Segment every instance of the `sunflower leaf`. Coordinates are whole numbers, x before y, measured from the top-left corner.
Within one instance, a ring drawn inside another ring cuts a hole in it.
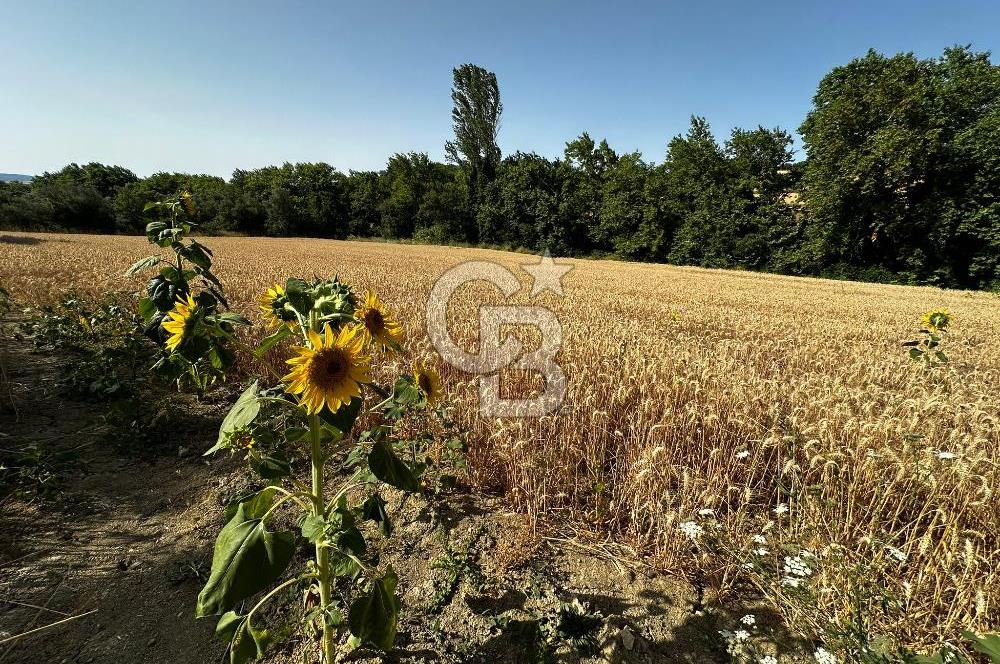
[[[391,650],[395,640],[400,602],[395,593],[397,578],[391,566],[383,578],[375,580],[367,594],[356,599],[350,607],[348,621],[351,634],[360,642],[367,642],[385,651]]]
[[[382,534],[386,537],[390,537],[393,531],[393,527],[384,501],[377,493],[372,495],[363,502],[361,509],[363,518],[377,523]]]
[[[263,655],[270,640],[270,635],[267,630],[258,630],[253,627],[248,617],[239,615],[233,611],[229,611],[220,618],[215,631],[216,635],[223,640],[229,643],[229,658],[230,664],[244,664]]]
[[[990,658],[992,664],[1000,664],[1000,634],[995,633],[989,634],[978,635],[970,631],[963,631],[962,636],[970,641],[974,650]]]
[[[254,352],[255,357],[260,358],[268,351],[284,339],[292,335],[293,331],[286,325],[281,325],[274,333],[262,339],[260,343]]]
[[[376,441],[368,457],[369,468],[378,479],[390,485],[407,492],[415,492],[420,490],[419,481],[410,468],[395,454],[390,446],[384,441]]]
[[[204,453],[205,456],[212,454],[223,448],[228,434],[234,431],[245,427],[252,423],[259,413],[260,409],[260,401],[258,397],[259,389],[259,383],[255,380],[241,395],[224,419],[221,426],[217,442],[213,447]]]
[[[158,264],[162,259],[157,255],[151,255],[137,261],[126,271],[125,276],[130,277],[141,271],[148,269]]]
[[[227,612],[240,601],[262,590],[278,578],[288,565],[294,552],[294,534],[289,531],[273,533],[265,529],[261,518],[250,518],[245,504],[241,504],[233,517],[220,532],[215,545],[211,573],[197,600],[196,617],[218,615]]]
[[[347,404],[340,407],[335,413],[331,413],[328,409],[324,409],[320,412],[320,416],[323,421],[336,429],[345,435],[350,432],[360,412],[363,400],[359,397],[352,397],[351,401]]]

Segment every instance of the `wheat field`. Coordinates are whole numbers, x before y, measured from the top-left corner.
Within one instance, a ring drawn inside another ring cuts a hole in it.
[[[564,332],[559,362],[570,381],[563,410],[541,419],[484,419],[477,414],[477,392],[471,376],[440,365],[457,420],[469,431],[471,482],[484,489],[501,491],[539,524],[563,523],[632,548],[662,569],[700,578],[723,593],[750,584],[772,593],[789,622],[810,621],[779,601],[783,590],[744,568],[753,536],[765,533],[780,566],[781,547],[809,549],[830,562],[816,565],[817,605],[834,620],[847,620],[853,587],[875,582],[897,592],[900,606],[894,613],[872,609],[872,627],[917,647],[955,638],[961,629],[986,629],[1000,624],[1000,351],[1000,298],[987,294],[595,260],[565,260],[575,267],[563,280],[564,295],[529,296],[531,277],[517,266],[538,258],[488,250],[300,239],[206,238],[234,309],[258,321],[255,299],[266,286],[289,277],[338,274],[358,287],[375,289],[406,325],[410,356],[432,354],[424,324],[424,302],[437,276],[464,260],[490,260],[513,269],[524,288],[507,302],[545,305],[557,313]],[[20,306],[55,301],[69,287],[91,294],[140,289],[144,279],[121,277],[126,267],[149,252],[145,238],[76,235],[0,234],[0,280]],[[932,371],[909,359],[899,342],[918,336],[920,314],[934,307],[947,307],[955,318],[945,341],[950,364]],[[451,301],[452,334],[470,350],[476,348],[478,304],[504,301],[491,287],[465,287]],[[536,377],[509,374],[503,390],[517,396],[540,386]],[[715,543],[693,543],[678,526],[691,520],[703,525]]]

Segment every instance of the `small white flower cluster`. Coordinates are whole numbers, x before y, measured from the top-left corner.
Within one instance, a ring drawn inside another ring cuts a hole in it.
[[[749,644],[750,636],[749,630],[741,629],[735,631],[723,630],[719,632],[720,635],[727,644],[727,651],[732,657],[737,658],[745,657],[746,653],[746,649]]]
[[[957,456],[956,454],[948,451],[938,451],[936,455],[938,459],[945,460],[954,460]]]
[[[813,571],[803,558],[802,554],[794,557],[785,556],[784,561],[784,570],[786,574],[804,578],[812,575]]]
[[[770,551],[765,545],[767,544],[767,540],[765,536],[761,534],[753,536],[752,541],[755,544],[759,546],[751,551],[755,556],[765,556],[769,555]]]
[[[900,563],[904,563],[907,562],[908,558],[907,554],[901,550],[895,547],[887,546],[886,550],[890,556]]]
[[[686,521],[679,524],[678,528],[689,540],[696,542],[704,532],[704,528],[700,525],[693,521]]]
[[[711,508],[703,508],[698,511],[698,515],[702,517],[709,517],[714,516],[715,510]]]
[[[783,503],[780,503],[772,510],[774,514],[779,515],[783,515],[789,512],[789,508],[787,504]]]
[[[781,579],[781,585],[787,587],[796,588],[800,587],[804,579],[812,575],[813,570],[803,558],[810,558],[815,556],[811,552],[803,551],[798,555],[793,557],[785,556],[783,569],[786,575]]]
[[[838,658],[832,653],[828,651],[823,647],[819,647],[814,654],[815,661],[819,664],[839,664]]]
[[[746,614],[740,620],[735,631],[725,630],[719,631],[720,635],[726,643],[726,648],[733,661],[762,664],[778,664],[777,658],[772,655],[763,655],[760,650],[760,646],[753,641],[753,633],[756,628],[757,622],[756,616],[752,614]]]
[[[744,460],[750,457],[750,453],[748,450],[741,450],[734,455],[737,460]]]

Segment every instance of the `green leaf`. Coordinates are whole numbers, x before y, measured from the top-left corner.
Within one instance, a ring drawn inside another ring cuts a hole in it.
[[[262,478],[266,480],[275,480],[287,477],[291,474],[291,468],[290,463],[283,452],[277,451],[271,454],[267,454],[255,459],[251,460],[251,466],[256,473]]]
[[[314,542],[322,538],[326,530],[327,525],[325,521],[321,516],[315,515],[308,515],[303,520],[301,524],[301,533],[304,538]]]
[[[919,359],[923,355],[923,351],[918,348],[911,348],[909,351],[909,356],[913,359]]]
[[[980,653],[989,657],[993,664],[1000,664],[1000,634],[995,633],[978,635],[970,631],[963,631],[962,636],[971,642],[973,649]]]
[[[322,410],[320,414],[321,419],[326,423],[332,426],[345,435],[350,432],[360,412],[363,401],[360,397],[353,397],[350,403],[341,406],[336,413],[332,413],[327,409]]]
[[[254,352],[255,357],[260,358],[269,350],[281,341],[293,334],[293,331],[286,325],[281,325],[274,333],[262,339],[260,343]]]
[[[192,240],[188,246],[183,248],[180,252],[185,258],[202,269],[207,270],[211,267],[212,262],[207,248]]]
[[[130,277],[141,271],[148,269],[160,263],[161,259],[159,255],[151,255],[137,261],[126,271],[125,276]]]
[[[337,539],[336,543],[338,548],[345,552],[349,552],[358,558],[363,557],[367,549],[367,545],[361,532],[355,526],[350,527],[341,532]]]
[[[420,395],[419,391],[415,385],[412,376],[401,376],[396,382],[394,387],[393,394],[394,401],[401,405],[405,405],[414,403],[419,399]]]
[[[250,321],[244,317],[238,314],[230,312],[226,312],[216,317],[219,322],[245,326],[250,326]]]
[[[144,297],[139,300],[138,307],[139,314],[143,317],[144,320],[149,321],[153,315],[155,315],[159,310],[149,297]]]
[[[256,630],[246,617],[238,615],[233,611],[229,611],[221,617],[215,631],[216,635],[230,644],[230,664],[243,664],[263,656],[266,648],[270,640],[270,636],[267,630]]]
[[[286,280],[285,291],[287,301],[300,316],[307,318],[313,307],[314,301],[314,297],[307,283],[300,279],[293,278]]]
[[[361,568],[355,560],[333,548],[330,552],[330,570],[332,575],[336,577],[345,577],[354,578],[360,573]]]
[[[396,633],[400,603],[395,594],[397,578],[391,566],[383,578],[374,581],[371,588],[367,594],[355,600],[350,607],[348,621],[351,634],[362,643],[366,642],[388,652],[393,646]]]
[[[275,491],[274,487],[267,487],[259,491],[245,495],[229,504],[226,509],[225,515],[228,521],[232,519],[241,505],[244,507],[244,515],[248,518],[262,518],[273,503]]]
[[[938,351],[934,354],[938,360],[943,363],[947,363],[949,361],[947,357],[943,351]]]
[[[376,441],[373,446],[368,458],[369,467],[374,475],[380,480],[390,485],[405,491],[412,492],[418,491],[420,487],[416,477],[408,466],[399,459],[388,444],[383,441]]]
[[[371,520],[377,523],[382,534],[387,537],[392,536],[393,528],[384,501],[378,494],[374,494],[365,500],[361,507],[362,515],[364,519]]]
[[[262,590],[278,578],[287,567],[294,553],[294,534],[289,531],[274,533],[266,531],[260,517],[249,518],[245,504],[241,504],[233,518],[220,532],[215,545],[210,577],[198,597],[196,609],[196,617],[222,614],[230,609],[240,601]]]
[[[246,427],[254,421],[260,410],[260,400],[258,399],[259,383],[255,380],[241,395],[224,419],[222,423],[216,445],[203,454],[210,455],[224,447],[226,437],[235,430]]]

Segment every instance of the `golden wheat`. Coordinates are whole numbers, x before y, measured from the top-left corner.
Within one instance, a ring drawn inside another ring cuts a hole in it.
[[[1000,322],[999,299],[986,294],[603,261],[574,261],[576,268],[564,279],[565,299],[549,293],[530,299],[525,288],[513,300],[552,307],[564,327],[560,362],[571,384],[561,413],[540,419],[489,420],[477,416],[475,387],[469,376],[441,366],[457,419],[471,432],[473,482],[505,491],[515,505],[533,517],[564,516],[602,529],[654,555],[658,564],[682,572],[691,564],[690,547],[677,524],[710,507],[732,541],[739,544],[782,519],[785,535],[819,549],[835,545],[861,554],[881,542],[905,553],[906,563],[894,570],[906,591],[904,616],[879,626],[917,647],[955,636],[959,629],[996,627],[1000,610],[1000,456],[1000,356],[996,344]],[[430,354],[424,328],[424,304],[434,280],[451,266],[470,259],[496,261],[531,281],[516,265],[534,261],[528,256],[482,250],[294,239],[212,238],[218,272],[237,312],[255,316],[254,299],[269,285],[290,275],[338,274],[362,288],[374,288],[406,324],[410,352]],[[20,234],[0,239],[0,280],[21,305],[55,300],[71,286],[95,293],[141,287],[120,274],[147,250],[145,238]],[[937,305],[950,308],[955,320],[947,339],[951,364],[933,371],[909,360],[898,343],[914,336],[921,313]],[[500,303],[500,295],[485,286],[460,289],[450,311],[453,337],[474,349],[478,325],[475,310],[481,300]],[[849,580],[831,569],[823,571],[823,605],[836,614]],[[511,373],[503,390],[512,394],[538,388],[538,378]],[[790,503],[788,515],[774,516],[778,503]]]

